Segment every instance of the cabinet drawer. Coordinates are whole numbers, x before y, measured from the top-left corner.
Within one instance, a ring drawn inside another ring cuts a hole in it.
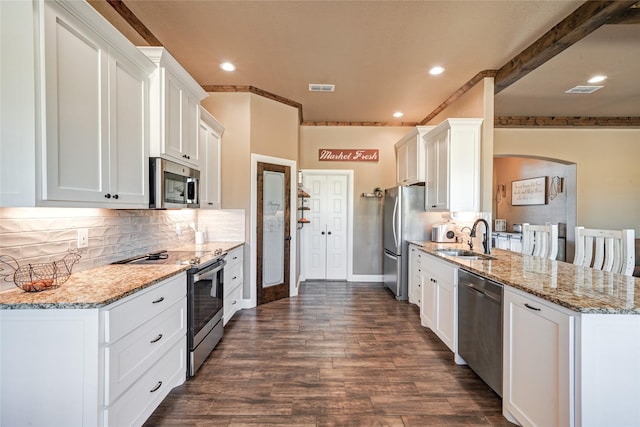
[[[226,296],[243,282],[243,267],[241,264],[234,267],[229,268],[225,265],[224,276],[224,296]]]
[[[232,267],[239,264],[242,265],[243,261],[243,247],[241,246],[239,247],[234,249],[228,252],[227,257],[226,255],[225,259],[227,263],[226,267]]]
[[[451,264],[445,261],[441,261],[430,255],[425,254],[422,256],[422,260],[421,267],[431,275],[444,280],[457,284],[457,268]]]
[[[140,375],[157,361],[175,342],[180,341],[186,348],[186,298],[183,298],[156,318],[130,333],[114,344],[105,348],[106,383],[105,398],[105,405],[109,405],[113,401],[137,380]]]
[[[174,344],[164,356],[135,383],[112,405],[106,408],[104,412],[104,426],[142,425],[144,422],[159,405],[173,387],[184,383],[186,375],[186,344],[181,340]]]
[[[231,291],[224,299],[224,320],[225,324],[240,308],[242,297],[243,287],[239,285]]]
[[[104,324],[105,342],[108,343],[114,342],[139,326],[146,321],[154,317],[181,299],[186,297],[186,278],[184,272],[148,289],[135,294],[122,301],[115,304],[109,309],[104,312]]]

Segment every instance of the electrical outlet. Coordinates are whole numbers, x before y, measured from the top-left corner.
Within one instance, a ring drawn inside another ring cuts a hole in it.
[[[77,248],[84,248],[88,247],[88,229],[84,228],[80,229],[77,229]]]
[[[180,224],[176,224],[176,235],[181,235],[182,231],[181,229],[181,225]]]

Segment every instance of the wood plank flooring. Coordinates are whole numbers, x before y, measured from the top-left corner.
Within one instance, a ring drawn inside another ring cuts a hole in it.
[[[512,426],[501,414],[501,399],[467,367],[454,365],[452,353],[431,331],[420,326],[419,310],[416,306],[395,300],[380,283],[302,282],[299,296],[240,311],[226,326],[223,339],[192,380],[173,390],[144,426],[434,426],[438,425],[491,426]]]

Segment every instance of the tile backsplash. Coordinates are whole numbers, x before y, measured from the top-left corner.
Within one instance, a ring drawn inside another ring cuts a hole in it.
[[[0,255],[7,255],[16,259],[20,265],[55,261],[63,257],[68,250],[77,248],[77,228],[88,228],[88,247],[81,249],[81,262],[74,266],[74,271],[85,270],[142,253],[171,248],[194,242],[194,231],[188,226],[193,221],[201,231],[206,231],[207,241],[244,241],[244,210],[132,210],[53,208],[0,208]],[[14,287],[12,282],[0,280],[0,291]]]

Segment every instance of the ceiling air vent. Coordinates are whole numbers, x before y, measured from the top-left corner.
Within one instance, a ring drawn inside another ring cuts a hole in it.
[[[565,93],[572,94],[589,94],[594,92],[600,89],[605,86],[577,86],[575,87],[570,89],[566,91],[565,92]]]
[[[309,91],[314,92],[334,92],[335,90],[335,85],[331,84],[309,84]]]

